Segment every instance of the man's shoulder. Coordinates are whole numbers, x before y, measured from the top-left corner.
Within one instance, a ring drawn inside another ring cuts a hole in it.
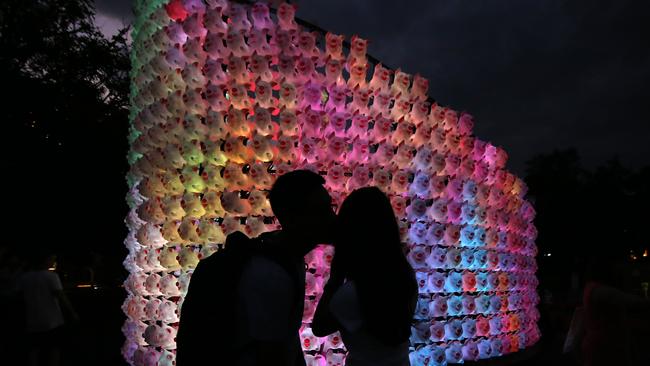
[[[223,248],[219,250],[215,253],[201,260],[198,264],[195,272],[211,272],[220,270],[235,264],[240,260],[244,260],[255,255],[258,251],[257,249],[259,244],[257,240],[249,238],[244,234],[238,231],[230,234],[227,237]]]
[[[50,279],[58,276],[55,272],[47,270],[31,270],[33,271],[28,271],[19,276],[19,279],[25,281],[38,281],[46,279]]]

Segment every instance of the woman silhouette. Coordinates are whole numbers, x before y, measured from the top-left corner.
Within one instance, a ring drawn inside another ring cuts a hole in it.
[[[404,366],[409,365],[408,351],[411,321],[417,299],[417,285],[413,271],[406,259],[400,239],[398,224],[388,198],[377,187],[368,187],[353,191],[343,203],[338,214],[338,235],[335,244],[336,252],[332,262],[331,275],[317,308],[312,325],[313,334],[321,337],[339,331],[348,351],[346,366]]]

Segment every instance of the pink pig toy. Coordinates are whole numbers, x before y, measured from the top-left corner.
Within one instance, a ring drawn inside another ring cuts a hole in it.
[[[388,117],[390,114],[390,107],[391,97],[390,92],[386,91],[379,91],[374,93],[375,94],[371,108],[370,112],[376,119],[380,116]]]
[[[446,362],[451,363],[462,363],[463,361],[462,350],[462,345],[458,342],[451,342],[445,350]]]
[[[296,10],[295,6],[287,3],[282,3],[278,8],[277,12],[278,20],[278,25],[282,30],[289,31],[297,31],[298,26],[295,20],[295,10]]]
[[[420,245],[416,245],[409,251],[408,258],[410,262],[414,269],[422,269],[426,268],[427,262],[427,257],[430,256],[426,246]]]
[[[230,3],[226,13],[229,18],[229,24],[230,30],[236,31],[241,33],[248,32],[252,26],[248,18],[246,9],[242,5],[234,3]]]
[[[327,362],[327,366],[343,366],[345,363],[346,354],[341,352],[335,352],[335,350],[331,349],[327,351],[326,358]]]
[[[476,343],[475,342],[470,340],[470,341],[465,342],[465,343],[462,348],[463,352],[463,359],[467,361],[474,361],[478,360],[479,356],[479,351]]]
[[[394,80],[391,86],[391,92],[395,97],[399,94],[404,95],[409,95],[408,90],[411,82],[409,74],[402,72],[399,68],[395,72]]]
[[[363,165],[359,165],[354,168],[352,173],[352,177],[348,181],[346,187],[347,190],[350,191],[363,187],[367,186],[370,180],[370,171],[368,167]]]
[[[370,90],[374,92],[385,91],[389,91],[389,86],[391,71],[383,67],[380,63],[374,66],[373,76],[369,84]]]
[[[426,100],[429,86],[429,81],[425,78],[418,74],[416,74],[413,81],[413,85],[411,89],[411,97],[415,100],[419,100],[421,101]]]
[[[268,5],[262,2],[256,2],[251,8],[251,17],[253,21],[253,25],[255,29],[259,29],[268,31],[272,30],[275,26],[271,19],[269,10]]]
[[[389,172],[380,167],[376,168],[373,172],[373,184],[384,191],[386,191],[391,181],[390,174]]]
[[[357,87],[365,88],[367,83],[366,78],[367,68],[367,64],[356,64],[350,67],[350,75],[348,79],[348,84],[347,82],[349,88],[353,89]]]
[[[337,35],[328,32],[325,37],[326,37],[326,54],[327,58],[335,60],[339,60],[339,61],[344,59],[343,52],[343,48],[342,44],[345,37],[341,35]]]
[[[357,36],[358,35],[353,35],[351,38],[350,54],[348,55],[347,63],[351,69],[354,65],[365,65],[367,62],[366,54],[367,50],[368,41]]]

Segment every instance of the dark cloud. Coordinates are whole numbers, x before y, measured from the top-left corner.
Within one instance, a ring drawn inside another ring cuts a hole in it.
[[[476,135],[504,147],[510,155],[510,167],[521,174],[526,160],[535,154],[559,148],[576,147],[588,164],[598,163],[617,155],[626,163],[636,166],[650,163],[650,127],[644,102],[650,93],[650,51],[643,36],[650,33],[650,23],[644,20],[650,9],[650,3],[628,0],[614,2],[602,0],[548,1],[476,0],[470,5],[460,0],[412,1],[333,1],[303,0],[298,2],[298,16],[325,29],[350,36],[354,33],[370,40],[369,52],[388,65],[413,73],[418,72],[431,80],[430,94],[442,104],[472,113],[476,120]],[[97,10],[119,18],[129,18],[130,1],[97,1]]]

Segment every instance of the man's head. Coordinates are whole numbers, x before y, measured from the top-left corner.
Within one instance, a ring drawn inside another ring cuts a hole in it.
[[[29,254],[29,260],[28,262],[32,270],[47,270],[56,267],[57,262],[57,258],[55,254],[45,249],[41,249]]]
[[[323,185],[325,181],[321,176],[313,172],[305,170],[296,170],[278,177],[270,192],[269,198],[272,210],[282,226],[283,231],[304,239],[312,244],[325,243],[330,241],[331,230],[335,215],[332,209],[331,197]]]

